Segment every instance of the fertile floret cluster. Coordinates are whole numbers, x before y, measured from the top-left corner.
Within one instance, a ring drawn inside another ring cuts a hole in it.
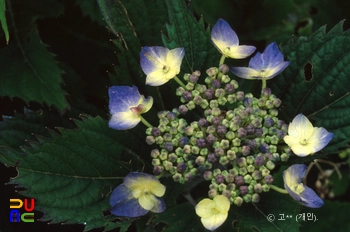
[[[201,76],[199,71],[185,75],[183,79],[187,81],[186,88],[179,87],[176,92],[183,104],[179,108],[172,111],[163,111],[158,114],[159,120],[159,127],[148,128],[146,142],[150,144],[157,144],[161,149],[153,149],[151,153],[155,176],[170,172],[175,182],[185,183],[196,177],[202,177],[206,180],[211,181],[209,193],[209,197],[212,198],[219,194],[227,196],[233,203],[240,205],[243,201],[250,202],[258,202],[260,198],[258,194],[269,190],[269,186],[273,181],[270,171],[274,169],[276,161],[286,161],[292,153],[289,148],[281,152],[278,147],[287,133],[288,125],[278,118],[278,108],[281,104],[281,100],[271,93],[270,88],[263,88],[260,98],[256,98],[251,94],[237,91],[238,83],[227,75],[228,67],[224,63],[218,68],[212,67],[207,70],[205,80],[206,85],[197,83]],[[197,120],[188,122],[180,116],[197,107],[203,110],[203,116]]]

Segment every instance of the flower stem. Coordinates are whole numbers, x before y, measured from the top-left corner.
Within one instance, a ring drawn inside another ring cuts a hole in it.
[[[286,190],[273,185],[269,185],[270,188],[280,193],[287,194],[288,194],[288,191]]]
[[[176,76],[175,75],[174,79],[180,86],[186,89],[186,87],[184,83]]]
[[[146,126],[150,128],[153,128],[153,126],[145,119],[140,115],[139,116],[140,118],[142,123]]]
[[[226,59],[225,55],[221,55],[223,56],[220,58],[219,66],[224,63],[225,57]]]
[[[265,87],[266,89],[266,80],[263,79],[262,82],[262,91]]]

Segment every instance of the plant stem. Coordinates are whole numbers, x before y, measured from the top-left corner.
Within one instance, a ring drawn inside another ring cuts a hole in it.
[[[225,55],[221,55],[223,56],[220,58],[219,66],[224,63],[225,57],[226,59]]]
[[[265,87],[266,89],[266,80],[263,79],[262,82],[262,91]]]
[[[184,83],[176,76],[175,75],[174,79],[180,86],[186,89],[186,87]]]
[[[273,185],[269,185],[270,188],[280,193],[287,194],[288,194],[288,191],[286,190]]]
[[[150,128],[153,128],[153,126],[145,119],[140,115],[139,116],[140,118],[142,123],[146,126]]]

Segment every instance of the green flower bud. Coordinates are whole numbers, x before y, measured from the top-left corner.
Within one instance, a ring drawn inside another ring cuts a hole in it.
[[[254,185],[254,191],[257,193],[261,193],[262,191],[262,187],[260,183],[256,183],[258,184]]]
[[[230,150],[228,150],[226,154],[227,158],[231,161],[235,160],[236,158],[236,153],[234,151]]]
[[[265,166],[261,166],[259,169],[259,170],[262,174],[263,178],[264,177],[270,173],[270,172]]]
[[[268,99],[265,103],[266,108],[270,109],[274,108],[274,106],[273,101],[269,100]]]
[[[248,172],[246,168],[245,167],[241,167],[240,169],[239,167],[239,174],[243,176],[245,176]]]
[[[216,176],[220,174],[221,174],[221,169],[218,168],[213,170],[213,175]]]
[[[172,169],[173,167],[173,163],[172,163],[168,161],[164,161],[163,164],[163,165],[166,171],[167,170],[168,171]]]
[[[178,158],[176,154],[174,153],[172,153],[168,155],[168,161],[173,162],[171,163],[175,163]]]
[[[225,105],[227,103],[227,99],[224,97],[220,97],[218,100],[219,105]]]
[[[165,150],[163,148],[159,157],[162,161],[167,160],[168,154],[169,153]]]
[[[247,194],[243,196],[243,198],[244,202],[248,203],[252,201],[252,195],[251,194]]]
[[[200,106],[204,109],[206,109],[209,105],[208,101],[206,99],[202,99],[201,103],[198,105]]]
[[[226,93],[224,89],[220,88],[215,90],[215,95],[217,98],[221,98],[225,96]]]
[[[157,166],[161,165],[161,161],[158,159],[152,159],[152,164],[153,166]]]
[[[212,78],[210,77],[206,77],[205,80],[206,85],[207,84],[211,84],[212,80]]]
[[[222,141],[221,139],[220,146],[222,149],[226,149],[230,147],[230,144],[228,140],[223,139]]]
[[[225,166],[226,165],[229,163],[229,159],[225,156],[221,156],[219,160],[219,163]]]
[[[269,170],[273,170],[275,168],[275,164],[271,161],[270,160],[266,162],[266,166]]]
[[[167,131],[168,127],[166,125],[160,124],[158,127],[161,133],[162,132],[163,133]]]
[[[255,157],[253,156],[247,156],[246,158],[247,164],[253,164],[255,160]]]
[[[201,104],[203,100],[201,96],[196,96],[193,100],[193,101],[196,105],[200,105]]]
[[[260,201],[260,197],[259,194],[255,193],[252,195],[252,202],[254,203],[258,203]]]
[[[211,199],[215,197],[217,194],[217,190],[215,189],[210,189],[208,192],[209,199],[210,197]]]
[[[193,110],[195,107],[196,106],[194,102],[193,101],[189,101],[186,105],[186,106],[188,109],[189,110]]]
[[[247,170],[250,174],[251,173],[255,170],[255,166],[253,165],[249,165],[247,166]]]
[[[239,168],[237,167],[235,167],[229,170],[230,175],[231,174],[235,176],[235,177],[238,176],[239,172]]]
[[[190,160],[186,162],[186,164],[189,169],[193,169],[195,165],[195,162],[192,160]]]
[[[196,83],[195,89],[200,93],[204,93],[206,91],[207,87],[205,85],[197,84]]]
[[[209,152],[208,148],[201,148],[200,151],[200,155],[205,156],[207,156]]]
[[[221,193],[222,192],[226,190],[227,186],[223,183],[221,183],[220,185],[219,183],[218,189]]]
[[[203,175],[204,179],[207,180],[212,180],[213,178],[213,173],[210,171],[205,171]]]
[[[170,142],[172,139],[172,135],[169,133],[165,133],[163,136],[164,141]]]
[[[260,171],[256,170],[254,171],[253,171],[252,175],[253,179],[258,180],[262,178],[262,175]]]
[[[262,190],[263,192],[267,192],[271,189],[270,188],[267,184],[263,184],[262,186]]]
[[[285,153],[282,153],[280,157],[281,161],[283,162],[287,162],[289,158],[289,155]]]
[[[237,161],[238,166],[241,167],[246,167],[247,165],[246,158],[244,157],[240,157]]]
[[[198,156],[195,161],[196,164],[199,165],[204,165],[205,159],[204,157],[200,156]]]
[[[177,127],[170,127],[169,129],[169,133],[172,135],[174,135],[178,133]]]
[[[231,104],[236,102],[237,101],[236,96],[235,94],[229,94],[226,98],[229,103]]]
[[[236,138],[232,140],[232,145],[238,147],[240,146],[241,142],[242,141],[238,138]]]
[[[278,114],[278,110],[274,108],[270,109],[269,110],[269,115],[273,117],[276,117]]]
[[[211,77],[215,76],[219,73],[219,69],[216,67],[212,67],[206,70],[206,74]]]
[[[204,166],[206,170],[208,170],[212,169],[212,163],[211,163],[207,161],[206,160]]]
[[[184,154],[183,149],[179,147],[177,149],[176,147],[175,153],[176,155],[181,156]]]
[[[233,183],[228,183],[227,186],[227,190],[230,190],[231,192],[235,190],[236,189],[236,185]]]
[[[235,138],[235,133],[231,131],[228,131],[225,136],[228,140],[231,140]]]
[[[175,182],[181,182],[181,180],[184,181],[182,175],[179,173],[175,173],[172,177]]]
[[[189,136],[193,135],[194,131],[194,128],[190,126],[187,126],[185,129],[185,134]]]
[[[179,141],[179,140],[175,138],[171,140],[172,145],[176,147],[177,145],[178,147]]]
[[[250,184],[252,180],[252,176],[248,174],[243,177],[244,178],[244,182],[247,184]]]
[[[190,154],[191,152],[191,146],[189,145],[185,145],[183,148],[184,155],[185,154]]]
[[[152,133],[153,128],[147,128],[146,131],[146,135],[151,135]]]
[[[210,191],[211,189],[215,189],[215,191],[218,187],[218,185],[219,184],[215,183],[215,180],[214,183],[210,184],[209,187]]]
[[[212,115],[217,116],[219,116],[221,114],[221,110],[218,108],[212,108]]]
[[[159,150],[157,149],[153,149],[151,152],[151,157],[153,158],[157,158],[160,154]]]
[[[238,206],[241,206],[243,202],[243,199],[240,197],[235,197],[233,201],[234,204]]]

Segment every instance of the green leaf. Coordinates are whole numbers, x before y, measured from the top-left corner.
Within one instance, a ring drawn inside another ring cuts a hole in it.
[[[315,126],[319,127],[323,127],[334,134],[334,138],[324,151],[331,153],[336,153],[340,147],[345,147],[350,140],[350,122],[349,118],[350,112],[350,95],[348,78],[350,75],[350,66],[348,65],[350,58],[350,31],[343,31],[342,27],[343,21],[339,23],[326,34],[326,27],[322,27],[308,38],[304,37],[292,38],[289,42],[282,50],[285,55],[285,59],[292,62],[285,71],[280,75],[274,78],[268,85],[272,87],[273,92],[283,101],[284,105],[280,112],[281,117],[288,123],[298,114],[302,113],[312,120]]]
[[[61,110],[67,107],[67,103],[65,99],[65,92],[61,89],[62,80],[61,76],[62,72],[57,65],[53,55],[47,50],[47,46],[42,43],[36,25],[36,20],[44,18],[57,16],[62,13],[62,8],[56,1],[52,0],[45,1],[45,4],[38,0],[27,2],[16,0],[12,1],[7,1],[8,5],[9,21],[9,29],[13,37],[12,42],[0,51],[0,71],[2,74],[0,78],[0,96],[7,96],[11,98],[18,97],[27,102],[34,101],[47,104],[49,106],[53,105]]]
[[[6,19],[6,13],[5,15],[6,8],[6,4],[5,0],[0,0],[0,20],[2,27],[3,30],[5,34],[6,43],[8,44],[9,40],[9,35]]]
[[[220,54],[211,42],[211,36],[209,28],[205,29],[202,17],[198,22],[187,8],[185,1],[174,1],[168,0],[166,1],[169,13],[170,23],[167,27],[168,36],[164,35],[162,37],[165,46],[171,49],[179,47],[183,47],[185,50],[185,56],[183,61],[181,70],[185,73],[191,73],[195,70],[199,70],[203,73],[210,67],[219,65]]]
[[[90,17],[92,20],[97,22],[101,25],[105,26],[106,24],[106,23],[103,19],[103,17],[100,10],[99,9],[98,2],[96,1],[76,0],[77,4],[79,5],[81,9],[83,14]]]
[[[105,226],[109,229],[119,227],[118,223],[111,222],[115,218],[111,216],[103,217],[103,211],[109,210],[109,195],[114,188],[121,183],[123,179],[129,172],[144,169],[144,164],[138,155],[148,150],[144,142],[137,138],[137,132],[115,131],[107,127],[107,122],[99,117],[95,118],[83,116],[83,121],[75,120],[78,130],[59,129],[61,135],[52,132],[52,139],[46,139],[42,137],[36,137],[41,143],[31,142],[32,148],[24,148],[24,154],[8,149],[0,153],[0,161],[8,165],[16,165],[20,176],[9,182],[27,189],[19,193],[37,200],[35,209],[43,211],[45,215],[39,220],[46,221],[51,220],[51,224],[60,222],[86,224],[85,231]],[[126,227],[125,219],[121,226]]]

